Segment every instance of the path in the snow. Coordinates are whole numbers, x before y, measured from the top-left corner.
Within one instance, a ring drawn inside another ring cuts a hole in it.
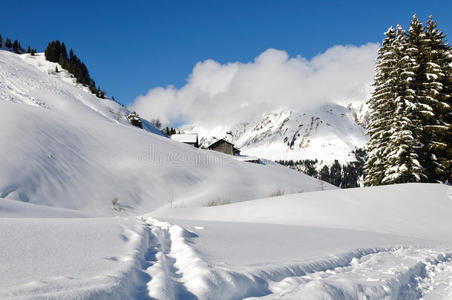
[[[427,249],[401,248],[393,251],[385,251],[367,255],[360,258],[353,258],[349,266],[333,268],[324,271],[311,273],[301,276],[287,277],[280,281],[270,283],[271,294],[263,298],[294,299],[303,299],[309,295],[309,299],[419,299],[431,293],[432,299],[449,299],[445,288],[437,292],[436,284],[450,286],[450,277],[452,273],[442,273],[446,278],[435,280],[435,272],[438,268],[445,269],[445,265],[450,264],[452,254]]]
[[[261,298],[272,299],[276,298],[301,299],[342,299],[450,299],[452,294],[452,253],[434,249],[407,247],[387,249],[361,249],[331,258],[310,262],[244,268],[229,267],[209,262],[191,246],[197,236],[183,227],[151,218],[144,218],[149,234],[149,248],[145,256],[146,262],[142,270],[150,276],[146,286],[146,299],[252,299]]]
[[[149,238],[149,247],[145,255],[144,272],[149,275],[149,280],[146,284],[147,295],[151,298],[160,299],[196,299],[196,297],[187,290],[182,279],[183,275],[176,265],[176,259],[173,252],[171,230],[174,225],[164,222],[160,222],[154,219],[148,218],[145,221]]]

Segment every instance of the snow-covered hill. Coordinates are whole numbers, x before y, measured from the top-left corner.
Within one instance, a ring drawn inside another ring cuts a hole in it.
[[[336,159],[343,163],[355,160],[355,156],[352,152],[358,148],[364,147],[368,139],[364,133],[365,112],[364,105],[356,107],[351,105],[345,106],[338,104],[329,104],[317,108],[298,112],[291,110],[282,110],[252,118],[250,121],[242,122],[224,131],[213,130],[195,126],[187,126],[183,129],[188,132],[198,132],[202,138],[201,142],[205,147],[218,138],[225,138],[233,143],[245,154],[273,160],[292,160],[317,159],[320,164],[330,164]]]
[[[448,299],[452,296],[450,281],[452,274],[452,188],[438,184],[406,184],[378,187],[305,193],[260,199],[213,207],[164,208],[138,217],[93,217],[79,211],[41,206],[4,199],[0,201],[0,298],[6,299],[256,299],[261,297],[265,299]]]
[[[452,299],[452,255],[452,188],[438,184],[405,184],[398,185],[308,193],[282,196],[276,200],[269,198],[243,202],[219,207],[199,208],[163,209],[150,214],[145,218],[155,233],[166,232],[170,249],[157,248],[156,263],[164,266],[149,268],[150,274],[157,279],[149,285],[154,286],[163,276],[174,278],[179,275],[186,290],[182,295],[194,295],[200,299],[386,299]],[[160,289],[157,298],[165,298],[167,289]],[[157,222],[153,217],[167,222]]]
[[[0,155],[2,159],[0,169],[0,197],[51,206],[84,210],[102,214],[111,214],[113,205],[117,210],[136,211],[147,211],[166,205],[180,206],[203,205],[213,201],[219,203],[245,200],[269,195],[277,189],[281,189],[288,193],[332,188],[332,186],[274,164],[260,165],[236,161],[225,155],[197,149],[171,140],[158,134],[156,129],[148,125],[150,132],[131,126],[126,119],[127,109],[110,99],[100,99],[91,94],[88,89],[74,83],[75,79],[55,63],[47,62],[41,53],[36,56],[26,54],[20,55],[0,50],[0,110],[2,114],[0,121]]]

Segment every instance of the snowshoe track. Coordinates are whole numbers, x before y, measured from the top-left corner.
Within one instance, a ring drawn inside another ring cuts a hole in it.
[[[309,299],[421,299],[448,299],[452,294],[452,252],[443,252],[431,249],[408,247],[372,249],[360,249],[341,255],[318,261],[297,263],[281,266],[271,266],[245,271],[235,270],[227,267],[213,266],[203,260],[190,243],[196,235],[179,226],[149,218],[145,218],[149,240],[149,244],[142,270],[150,277],[146,283],[147,299],[241,299],[264,298],[271,299],[278,298],[297,299],[309,297]],[[437,278],[441,278],[442,285],[438,287]]]

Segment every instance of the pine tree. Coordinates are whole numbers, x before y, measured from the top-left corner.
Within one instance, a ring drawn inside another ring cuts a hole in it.
[[[341,188],[351,188],[358,187],[358,181],[360,170],[359,162],[351,162],[346,165],[343,166],[343,178],[341,184]]]
[[[422,124],[421,141],[425,146],[420,149],[419,153],[421,164],[425,167],[425,171],[429,182],[438,182],[445,176],[452,163],[452,145],[450,141],[452,119],[449,118],[452,114],[450,87],[451,87],[450,76],[451,63],[452,61],[448,55],[450,48],[445,41],[446,35],[438,29],[436,21],[430,16],[424,31],[425,48],[423,61],[425,64],[420,82],[420,100],[424,106],[428,106],[431,110],[429,114],[425,114],[422,120]]]
[[[319,177],[320,180],[329,182],[330,178],[330,174],[329,167],[326,165],[324,165],[320,171],[319,175],[320,179]]]
[[[0,35],[0,48],[2,48],[2,44],[3,42],[1,34]]]
[[[318,177],[318,172],[316,168],[317,160],[309,160],[309,159],[304,161],[304,170],[307,175],[314,177]]]
[[[388,130],[390,128],[393,116],[394,106],[393,100],[394,94],[392,87],[393,83],[397,80],[396,65],[397,60],[396,53],[394,46],[396,35],[394,28],[390,27],[385,33],[386,37],[383,41],[378,53],[374,83],[374,91],[368,102],[370,110],[369,122],[366,133],[371,136],[366,150],[368,157],[364,167],[365,179],[365,185],[368,186],[380,185],[385,175],[385,162],[389,140],[391,136]]]
[[[19,40],[14,40],[13,45],[13,51],[16,53],[20,53],[21,47],[19,42],[17,41]]]
[[[12,43],[11,40],[7,37],[5,41],[5,47],[9,49],[13,48],[12,47]]]
[[[328,181],[332,184],[339,187],[341,186],[342,178],[342,168],[338,161],[339,160],[335,160],[333,164],[330,169],[330,178]]]
[[[410,88],[419,66],[414,58],[417,49],[413,48],[407,41],[405,33],[401,26],[398,24],[396,33],[397,37],[393,45],[397,60],[394,71],[397,80],[392,83],[394,94],[394,102],[395,106],[393,122],[391,127],[386,128],[391,135],[386,151],[387,158],[385,163],[386,167],[385,176],[381,182],[383,184],[388,184],[414,182],[420,181],[423,177],[422,168],[418,160],[418,156],[414,149],[420,145],[414,134],[417,124],[413,122],[414,117],[420,108],[417,104],[415,91]]]
[[[422,181],[428,181],[434,168],[436,157],[431,153],[429,144],[436,142],[431,140],[433,137],[430,131],[426,130],[428,125],[433,124],[435,117],[434,109],[435,103],[435,95],[437,92],[432,89],[435,83],[426,84],[439,74],[434,75],[429,72],[435,72],[431,61],[429,50],[427,46],[427,40],[425,31],[422,24],[415,14],[411,20],[410,27],[407,36],[407,54],[415,61],[417,68],[414,73],[413,79],[410,83],[409,88],[413,91],[414,97],[414,102],[418,109],[411,115],[411,120],[414,126],[413,132],[415,137],[421,143],[415,150],[419,158],[419,161],[423,168],[423,174]]]

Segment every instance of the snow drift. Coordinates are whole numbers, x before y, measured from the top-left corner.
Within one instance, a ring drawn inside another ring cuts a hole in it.
[[[167,221],[167,225],[157,224],[163,229],[168,227],[174,244],[168,252],[185,281],[185,288],[200,299],[236,299],[240,298],[293,299],[449,299],[452,294],[450,283],[452,264],[452,188],[437,184],[406,184],[399,185],[308,193],[282,196],[277,199],[267,198],[215,207],[201,208],[162,209],[149,214],[149,220],[155,224],[154,218]],[[180,228],[184,228],[185,234],[180,234]]]

